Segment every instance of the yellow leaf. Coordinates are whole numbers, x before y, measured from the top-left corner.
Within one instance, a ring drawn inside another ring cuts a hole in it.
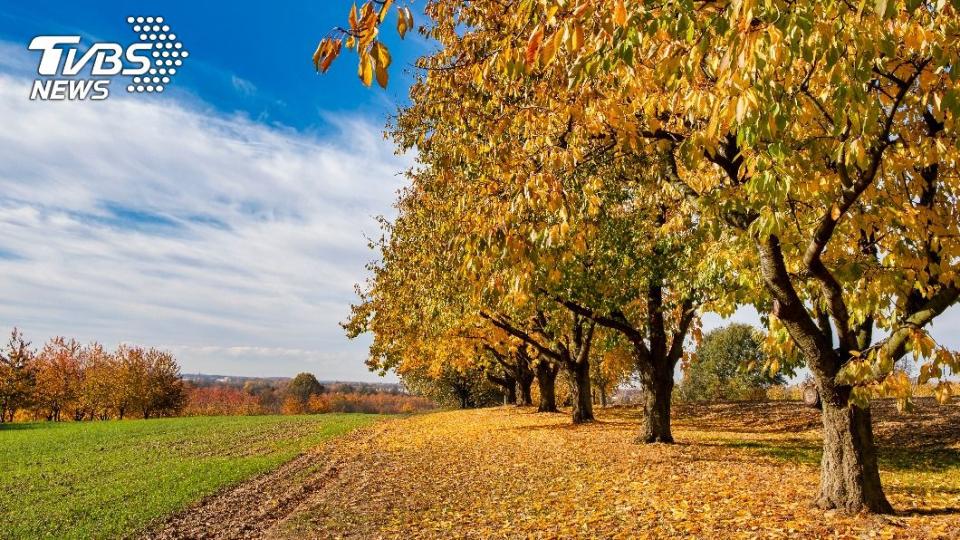
[[[579,22],[575,22],[570,33],[569,49],[571,53],[577,52],[582,46],[584,42],[584,31],[582,26]]]
[[[372,84],[373,74],[373,64],[371,56],[365,52],[361,52],[358,73],[359,76],[364,85],[369,86]]]
[[[405,36],[406,32],[412,28],[413,22],[412,14],[408,8],[398,6],[397,10],[398,14],[397,29],[402,40]]]
[[[378,83],[384,90],[387,86],[388,76],[387,72],[386,67],[378,62],[375,69],[376,79]]]
[[[541,49],[540,60],[541,58],[541,65],[546,66],[553,60],[557,51],[562,36],[562,32],[556,31],[553,36],[545,41]]]
[[[385,0],[381,8],[378,16],[381,23],[384,21],[388,13],[389,9],[392,4],[393,0]]]
[[[613,15],[613,19],[616,24],[620,26],[626,25],[627,17],[626,9],[624,4],[624,0],[616,0],[615,3]]]
[[[377,64],[385,69],[389,67],[392,61],[388,49],[382,42],[376,41],[373,46],[373,53]]]

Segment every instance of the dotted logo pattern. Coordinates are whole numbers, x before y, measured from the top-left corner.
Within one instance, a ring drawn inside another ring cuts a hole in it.
[[[177,35],[171,32],[170,26],[164,23],[164,17],[155,17],[131,16],[126,19],[128,24],[132,26],[132,31],[138,34],[140,41],[154,45],[151,54],[154,61],[147,74],[132,77],[132,84],[127,85],[126,90],[131,93],[156,92],[162,92],[188,56],[189,52],[183,48],[183,44],[177,40]]]

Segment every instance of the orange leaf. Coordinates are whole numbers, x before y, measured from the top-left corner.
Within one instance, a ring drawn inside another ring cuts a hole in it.
[[[622,26],[626,24],[627,18],[627,14],[626,9],[624,4],[624,0],[616,0],[614,8],[613,19],[616,24]]]
[[[535,61],[544,36],[544,30],[542,26],[538,26],[531,35],[528,42],[525,59],[528,65],[532,65]]]

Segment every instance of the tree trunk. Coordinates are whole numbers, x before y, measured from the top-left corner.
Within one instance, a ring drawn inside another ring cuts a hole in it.
[[[517,403],[517,394],[516,381],[511,380],[509,385],[505,386],[504,401],[504,405],[513,404]]]
[[[571,392],[572,420],[574,424],[586,423],[594,420],[589,365],[588,361],[574,362],[567,363],[566,367],[570,376],[571,384]]]
[[[517,361],[516,377],[517,381],[517,400],[516,404],[519,406],[532,406],[532,396],[531,389],[535,375],[533,369],[531,369],[529,357],[525,354],[521,355],[517,355],[516,361]]]
[[[873,440],[870,408],[863,409],[851,404],[840,406],[830,400],[823,400],[822,416],[823,424],[823,454],[821,464],[820,493],[816,501],[817,506],[824,509],[837,509],[852,513],[865,511],[881,513],[893,513],[892,509],[883,492],[878,469],[876,448]]]
[[[555,384],[557,372],[557,368],[549,363],[541,361],[537,364],[536,371],[536,376],[540,397],[539,401],[538,412],[557,412],[555,388]]]
[[[517,380],[517,388],[518,388],[516,405],[520,406],[528,406],[532,405],[532,394],[531,389],[533,381],[533,376],[527,379],[521,378]]]
[[[645,415],[644,424],[637,442],[648,443],[673,443],[670,421],[672,392],[674,385],[672,369],[655,369],[652,377],[648,378],[644,385],[644,409]]]

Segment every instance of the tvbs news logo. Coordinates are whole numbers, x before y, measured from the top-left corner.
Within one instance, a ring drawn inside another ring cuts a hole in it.
[[[80,51],[81,36],[45,35],[37,36],[30,43],[27,49],[41,52],[37,73],[40,77],[33,82],[30,94],[30,100],[103,100],[110,96],[110,84],[117,77],[128,77],[125,88],[128,93],[162,93],[182,66],[189,53],[162,17],[130,16],[125,20],[140,40],[126,46],[111,42],[95,43],[84,51]]]

